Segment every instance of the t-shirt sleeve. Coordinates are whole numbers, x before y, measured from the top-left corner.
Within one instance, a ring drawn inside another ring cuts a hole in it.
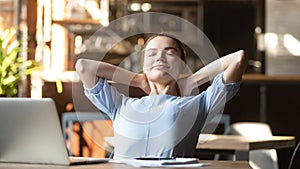
[[[205,98],[205,107],[208,109],[205,111],[209,112],[213,112],[211,111],[217,112],[221,112],[224,110],[225,104],[235,96],[238,91],[240,87],[240,82],[232,83],[224,83],[223,78],[223,73],[219,73],[214,79],[212,83],[207,89],[205,92],[204,96]]]
[[[116,88],[108,84],[107,80],[100,78],[97,83],[94,87],[89,89],[84,87],[84,92],[87,98],[99,109],[108,115],[112,120],[115,119],[116,114],[119,112],[120,106],[124,95],[118,92]]]

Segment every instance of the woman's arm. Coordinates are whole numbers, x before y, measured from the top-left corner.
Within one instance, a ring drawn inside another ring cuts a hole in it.
[[[240,81],[242,79],[242,75],[243,75],[247,67],[247,61],[248,59],[246,58],[244,50],[241,50],[236,52],[225,56],[221,58],[220,59],[224,70],[223,79],[225,83],[231,83]]]
[[[231,83],[240,81],[245,70],[247,66],[247,60],[243,50],[242,50],[235,52],[222,57],[212,62],[191,75],[178,81],[179,86],[184,95],[189,95],[193,89],[213,79],[218,74],[223,71],[224,71],[223,78],[224,83]]]
[[[150,90],[146,76],[143,74],[138,74],[116,66],[108,63],[87,59],[79,59],[76,63],[75,68],[82,82],[86,88],[92,88],[97,82],[99,78],[103,78],[107,80],[115,81],[115,82],[140,88],[147,93],[151,92],[150,91]]]

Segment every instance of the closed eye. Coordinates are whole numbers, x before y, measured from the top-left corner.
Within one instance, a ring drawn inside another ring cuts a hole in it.
[[[145,51],[145,55],[149,57],[151,56],[155,56],[157,54],[158,50],[156,49],[149,49]]]
[[[178,53],[176,48],[172,47],[168,47],[163,50],[168,54],[174,55],[178,56]]]
[[[166,53],[171,54],[172,54],[176,55],[177,53],[177,51],[173,49],[166,50]]]

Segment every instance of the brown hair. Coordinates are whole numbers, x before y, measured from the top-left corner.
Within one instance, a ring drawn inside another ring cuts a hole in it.
[[[144,55],[144,50],[149,42],[155,38],[161,36],[170,38],[174,40],[178,46],[180,51],[180,57],[185,63],[187,62],[186,59],[186,54],[184,46],[182,42],[176,38],[170,35],[166,34],[159,33],[161,34],[154,34],[149,37],[146,41],[143,46],[142,59],[143,61]]]

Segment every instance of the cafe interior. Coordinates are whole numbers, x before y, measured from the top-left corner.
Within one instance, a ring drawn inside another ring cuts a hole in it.
[[[99,119],[93,112],[99,113],[98,109],[84,96],[82,84],[75,71],[75,64],[78,58],[83,57],[99,60],[119,66],[135,72],[141,72],[140,59],[131,54],[140,51],[147,37],[142,33],[136,34],[123,38],[125,33],[131,35],[133,30],[141,25],[137,20],[123,17],[139,14],[156,13],[160,14],[155,21],[150,18],[143,18],[149,27],[161,26],[164,31],[172,30],[189,31],[177,21],[164,16],[175,16],[193,25],[200,30],[209,40],[219,57],[226,55],[243,48],[248,59],[248,65],[241,81],[240,91],[227,103],[214,133],[221,138],[225,135],[238,135],[251,140],[260,140],[256,142],[249,142],[247,152],[234,149],[235,158],[225,153],[231,147],[239,147],[239,143],[233,141],[218,151],[208,152],[210,148],[200,144],[194,155],[201,160],[233,160],[246,160],[253,169],[292,169],[300,168],[300,150],[297,150],[297,145],[300,140],[300,105],[298,101],[300,94],[300,21],[300,0],[0,0],[0,23],[1,51],[7,50],[4,45],[7,30],[14,32],[12,38],[20,44],[18,56],[26,66],[19,70],[13,82],[13,89],[6,86],[8,70],[2,69],[4,65],[3,58],[8,57],[1,53],[1,98],[9,97],[50,98],[54,100],[67,148],[71,156],[97,157],[104,158],[111,156],[113,144],[110,140],[113,136],[113,126],[111,120],[106,117]],[[205,65],[192,49],[187,48],[187,63],[192,71],[197,70]],[[144,93],[139,89],[118,84],[114,84],[118,89],[133,97],[141,97]],[[98,32],[111,24],[118,25],[114,35]],[[269,143],[265,143],[259,139],[271,136],[285,137],[292,138],[285,141],[275,139]],[[78,112],[83,113],[82,119],[78,118]],[[238,158],[239,151],[242,156]]]

